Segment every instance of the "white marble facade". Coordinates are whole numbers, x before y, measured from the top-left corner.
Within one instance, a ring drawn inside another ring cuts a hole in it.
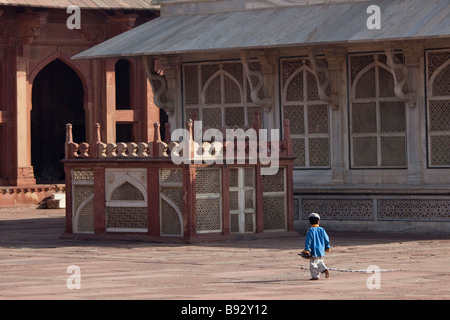
[[[450,158],[448,150],[450,133],[450,42],[440,41],[446,45],[437,49],[437,42],[420,42],[383,45],[325,47],[315,57],[305,48],[258,52],[251,67],[264,73],[265,88],[261,89],[260,96],[272,98],[273,106],[262,108],[264,128],[280,128],[281,121],[286,118],[290,119],[294,150],[297,157],[294,173],[294,198],[297,204],[297,224],[299,228],[306,226],[305,218],[310,211],[321,211],[324,221],[333,228],[344,230],[352,229],[401,232],[448,232],[450,224],[450,204],[448,188],[450,184]],[[184,120],[194,112],[210,126],[251,125],[251,109],[258,108],[249,97],[250,85],[242,76],[241,60],[232,58],[231,54],[221,56],[222,60],[212,61],[200,56],[184,57],[180,67],[183,90],[183,109],[174,110]],[[233,83],[242,84],[241,92],[246,96],[233,101]],[[220,69],[225,71],[227,76],[215,82],[207,78]],[[214,101],[214,94],[207,100],[209,89],[230,100]],[[319,88],[330,81],[325,95],[319,96]],[[198,88],[207,81],[209,88]]]

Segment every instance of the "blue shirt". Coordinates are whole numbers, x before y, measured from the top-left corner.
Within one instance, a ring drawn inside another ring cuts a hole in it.
[[[329,237],[326,232],[323,228],[316,225],[312,225],[309,229],[306,236],[305,243],[305,250],[309,251],[313,257],[321,257],[325,256],[325,250],[330,249]]]

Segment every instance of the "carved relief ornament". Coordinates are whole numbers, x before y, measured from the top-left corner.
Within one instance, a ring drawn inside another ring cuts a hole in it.
[[[168,115],[172,114],[174,110],[174,105],[173,100],[169,99],[168,85],[166,77],[161,71],[156,71],[155,64],[156,66],[156,59],[153,57],[143,56],[143,62],[144,66],[146,75],[150,83],[153,93],[153,97],[155,105],[159,108],[164,110]]]
[[[47,23],[47,18],[50,12],[41,11],[43,12],[29,12],[19,13],[18,16],[17,37],[25,44],[31,44],[35,39],[39,37],[41,28]]]
[[[247,52],[243,51],[241,53],[241,61],[245,75],[249,83],[250,89],[250,95],[252,102],[258,105],[261,105],[265,110],[269,111],[272,107],[273,101],[272,97],[267,96],[266,89],[267,85],[262,72],[258,70],[251,70],[249,66],[249,58]],[[258,95],[263,88],[264,96],[263,99]],[[268,62],[262,60],[259,56],[260,64],[266,63]],[[256,77],[256,84],[254,80]]]
[[[315,76],[317,84],[319,98],[323,101],[328,103],[333,110],[337,110],[339,105],[339,98],[337,94],[333,93],[333,87],[332,89],[331,82],[330,73],[327,67],[319,65],[317,61],[317,56],[316,52],[309,53],[310,66]],[[332,92],[332,94],[328,94],[326,90],[329,86]]]
[[[406,102],[410,107],[414,108],[416,101],[416,93],[413,91],[409,91],[408,86],[409,85],[408,80],[409,73],[408,72],[408,68],[405,63],[401,62],[398,63],[394,61],[395,53],[391,48],[384,50],[387,58],[387,66],[389,67],[394,79],[394,91],[397,97],[402,100]]]

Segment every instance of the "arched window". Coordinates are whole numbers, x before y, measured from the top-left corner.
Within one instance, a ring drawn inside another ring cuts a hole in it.
[[[364,55],[349,55],[350,100],[349,111],[351,168],[406,168],[407,164],[406,139],[406,117],[405,102],[396,97],[394,90],[394,78],[386,64],[386,56],[381,54]],[[403,60],[403,55],[396,55],[394,59]]]
[[[185,108],[185,119],[192,119],[196,118],[202,121],[203,127],[218,128],[225,126],[251,127],[253,125],[255,108],[261,111],[260,107],[251,102],[249,85],[245,76],[242,63],[234,61],[223,61],[219,62],[191,63],[183,65],[183,101]],[[259,63],[253,62],[249,64],[251,68],[259,68]]]
[[[298,58],[287,58],[281,60],[280,65],[281,96],[282,114],[283,119],[290,119],[291,134],[294,154],[297,157],[294,162],[294,166],[298,168],[330,168],[329,121],[329,108],[328,104],[320,100],[317,85],[316,78],[311,67],[308,59]],[[326,59],[319,59],[318,63],[326,66]]]
[[[450,161],[450,84],[450,49],[440,50],[427,51],[426,58],[427,99],[427,112],[428,158],[428,165],[431,167],[450,167]]]

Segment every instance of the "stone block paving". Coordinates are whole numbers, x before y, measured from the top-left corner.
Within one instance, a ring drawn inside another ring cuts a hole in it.
[[[395,299],[423,299],[444,300],[450,298],[450,236],[343,233],[329,232],[333,250],[325,258],[331,278],[309,281],[308,261],[297,255],[302,248],[306,230],[293,237],[265,238],[194,244],[169,244],[132,241],[110,241],[61,239],[65,221],[63,209],[43,210],[21,209],[0,209],[0,300],[73,300],[133,300],[137,299],[180,300],[278,300],[321,299],[355,300],[364,299],[390,300]],[[79,268],[80,289],[68,289],[67,279],[74,275],[66,270],[72,264]],[[372,265],[379,267],[381,272],[376,275],[365,272]],[[371,285],[379,284],[379,289],[367,287]]]

